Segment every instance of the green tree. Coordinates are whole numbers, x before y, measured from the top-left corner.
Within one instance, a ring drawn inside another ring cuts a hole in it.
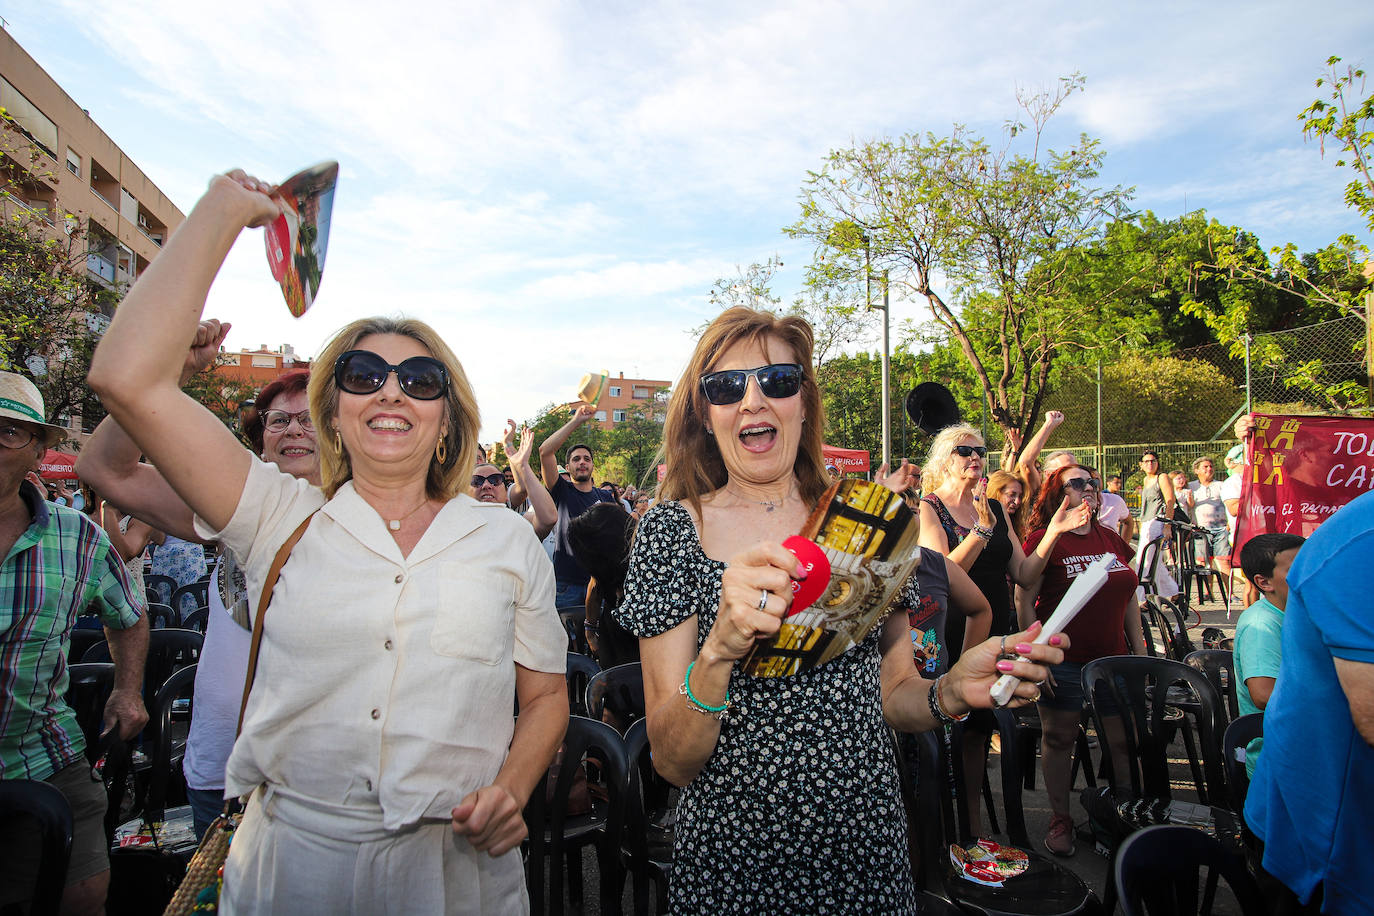
[[[613,478],[624,484],[637,486],[653,484],[654,460],[662,441],[664,420],[666,413],[666,388],[649,400],[636,402],[626,408],[625,419],[615,424],[608,437],[608,448],[612,456],[624,463],[624,470]]]
[[[935,322],[958,347],[973,372],[992,420],[1007,435],[1026,431],[1038,416],[1056,358],[1083,342],[1080,315],[1062,307],[1063,272],[1037,268],[1100,237],[1102,221],[1122,211],[1131,194],[1126,188],[1094,186],[1104,154],[1100,142],[1083,135],[1064,153],[1040,149],[1046,124],[1069,95],[1083,86],[1079,76],[1062,80],[1056,92],[1017,96],[1030,125],[1008,123],[1006,144],[997,149],[961,125],[949,137],[909,134],[831,153],[820,170],[811,173],[803,186],[801,217],[785,230],[793,237],[811,239],[816,246],[808,283],[862,282],[866,270],[888,271],[894,292],[924,298]],[[1024,142],[1030,148],[1023,153],[1012,148]]]
[[[1374,95],[1354,96],[1365,92],[1366,71],[1348,65],[1342,70],[1340,57],[1332,56],[1327,61],[1330,75],[1318,78],[1314,84],[1319,88],[1328,87],[1328,99],[1316,99],[1298,115],[1305,137],[1318,137],[1321,153],[1325,155],[1327,140],[1339,145],[1338,157],[1334,163],[1337,167],[1350,167],[1357,176],[1346,186],[1345,199],[1347,204],[1362,214],[1370,231],[1374,233],[1374,177],[1371,173],[1371,154],[1374,150]]]
[[[208,409],[218,418],[246,445],[251,445],[245,433],[242,418],[245,405],[256,398],[260,387],[250,382],[217,374],[210,367],[192,376],[184,387],[185,392]]]

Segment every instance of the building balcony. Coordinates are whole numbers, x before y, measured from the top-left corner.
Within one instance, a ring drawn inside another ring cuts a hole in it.
[[[116,267],[113,263],[99,254],[88,253],[86,265],[88,272],[110,284],[115,283]]]

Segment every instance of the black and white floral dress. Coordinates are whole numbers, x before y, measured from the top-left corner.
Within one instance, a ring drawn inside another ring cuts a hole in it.
[[[856,647],[827,664],[792,677],[754,678],[735,670],[730,680],[731,720],[723,723],[714,752],[681,796],[669,890],[672,913],[745,913],[794,914],[863,913],[902,914],[916,912],[896,766],[881,709],[878,627]],[[627,578],[625,600],[615,614],[630,631],[642,638],[662,634],[696,614],[698,647],[703,643],[717,615],[724,564],[704,555],[690,513],[675,501],[652,508],[639,525]]]

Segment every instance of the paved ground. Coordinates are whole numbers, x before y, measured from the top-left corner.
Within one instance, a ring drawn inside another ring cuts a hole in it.
[[[1079,875],[1101,898],[1106,885],[1108,859],[1094,852],[1091,844],[1079,839],[1075,855],[1057,860]],[[1048,828],[1050,811],[1041,776],[1037,771],[1035,790],[1023,791],[1022,800],[1029,834],[1035,851],[1045,853],[1041,842]],[[1196,647],[1201,648],[1203,627],[1218,627],[1227,636],[1233,636],[1237,611],[1228,619],[1224,604],[1218,600],[1203,604],[1198,615],[1190,615],[1189,634]],[[594,857],[588,852],[584,858],[585,904],[582,912],[591,916],[601,913],[598,903],[599,876]],[[1173,763],[1179,772],[1175,785],[1180,789],[1174,796],[1186,801],[1195,801],[1186,767],[1186,759],[1181,744]],[[999,815],[1003,808],[1000,786],[1000,758],[995,747],[989,758],[989,777]],[[1214,910],[1217,916],[1240,916],[1239,907],[1223,883]],[[1074,790],[1074,815],[1077,825],[1084,825],[1087,818],[1078,803],[1077,795],[1084,785],[1081,775]],[[624,913],[632,913],[631,899],[627,889],[623,902]],[[991,838],[1005,842],[1007,836],[1003,833]],[[1094,760],[1099,759],[1094,748]]]

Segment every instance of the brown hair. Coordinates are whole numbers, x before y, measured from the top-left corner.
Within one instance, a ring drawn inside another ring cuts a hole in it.
[[[803,318],[736,306],[721,313],[704,331],[669,401],[662,443],[656,463],[666,463],[666,473],[656,492],[660,500],[685,500],[700,517],[700,498],[725,486],[728,474],[716,442],[706,431],[710,405],[700,387],[700,377],[712,371],[725,351],[739,342],[752,342],[766,348],[770,337],[787,346],[802,369],[803,430],[793,468],[804,500],[814,503],[830,485],[822,452],[824,420],[823,408],[812,361],[814,341],[812,328]]]
[[[273,401],[279,396],[307,391],[310,372],[307,368],[284,372],[268,384],[258,393],[253,406],[244,412],[244,431],[249,439],[255,454],[261,455],[264,448],[265,421],[262,413],[271,408]]]
[[[409,337],[422,344],[447,369],[449,384],[443,399],[446,407],[445,427],[446,459],[441,465],[436,456],[431,458],[426,479],[426,492],[430,498],[448,500],[467,491],[476,452],[480,418],[475,396],[460,363],[450,348],[429,325],[414,319],[373,317],[357,320],[344,327],[330,341],[316,360],[318,371],[312,372],[308,387],[311,415],[317,434],[317,447],[320,458],[322,487],[326,496],[331,498],[342,484],[353,477],[349,456],[337,443],[333,419],[337,415],[339,393],[334,381],[334,363],[343,353],[356,348],[359,340],[371,335],[399,335]]]
[[[1004,513],[1006,509],[1005,502],[1001,500],[1001,495],[1005,488],[1013,483],[1019,485],[1022,491],[1022,499],[1015,514],[1007,513],[1008,521],[1017,539],[1024,537],[1030,509],[1029,489],[1024,479],[1005,470],[997,469],[989,475],[986,491],[989,498],[996,499],[1003,504]]]

